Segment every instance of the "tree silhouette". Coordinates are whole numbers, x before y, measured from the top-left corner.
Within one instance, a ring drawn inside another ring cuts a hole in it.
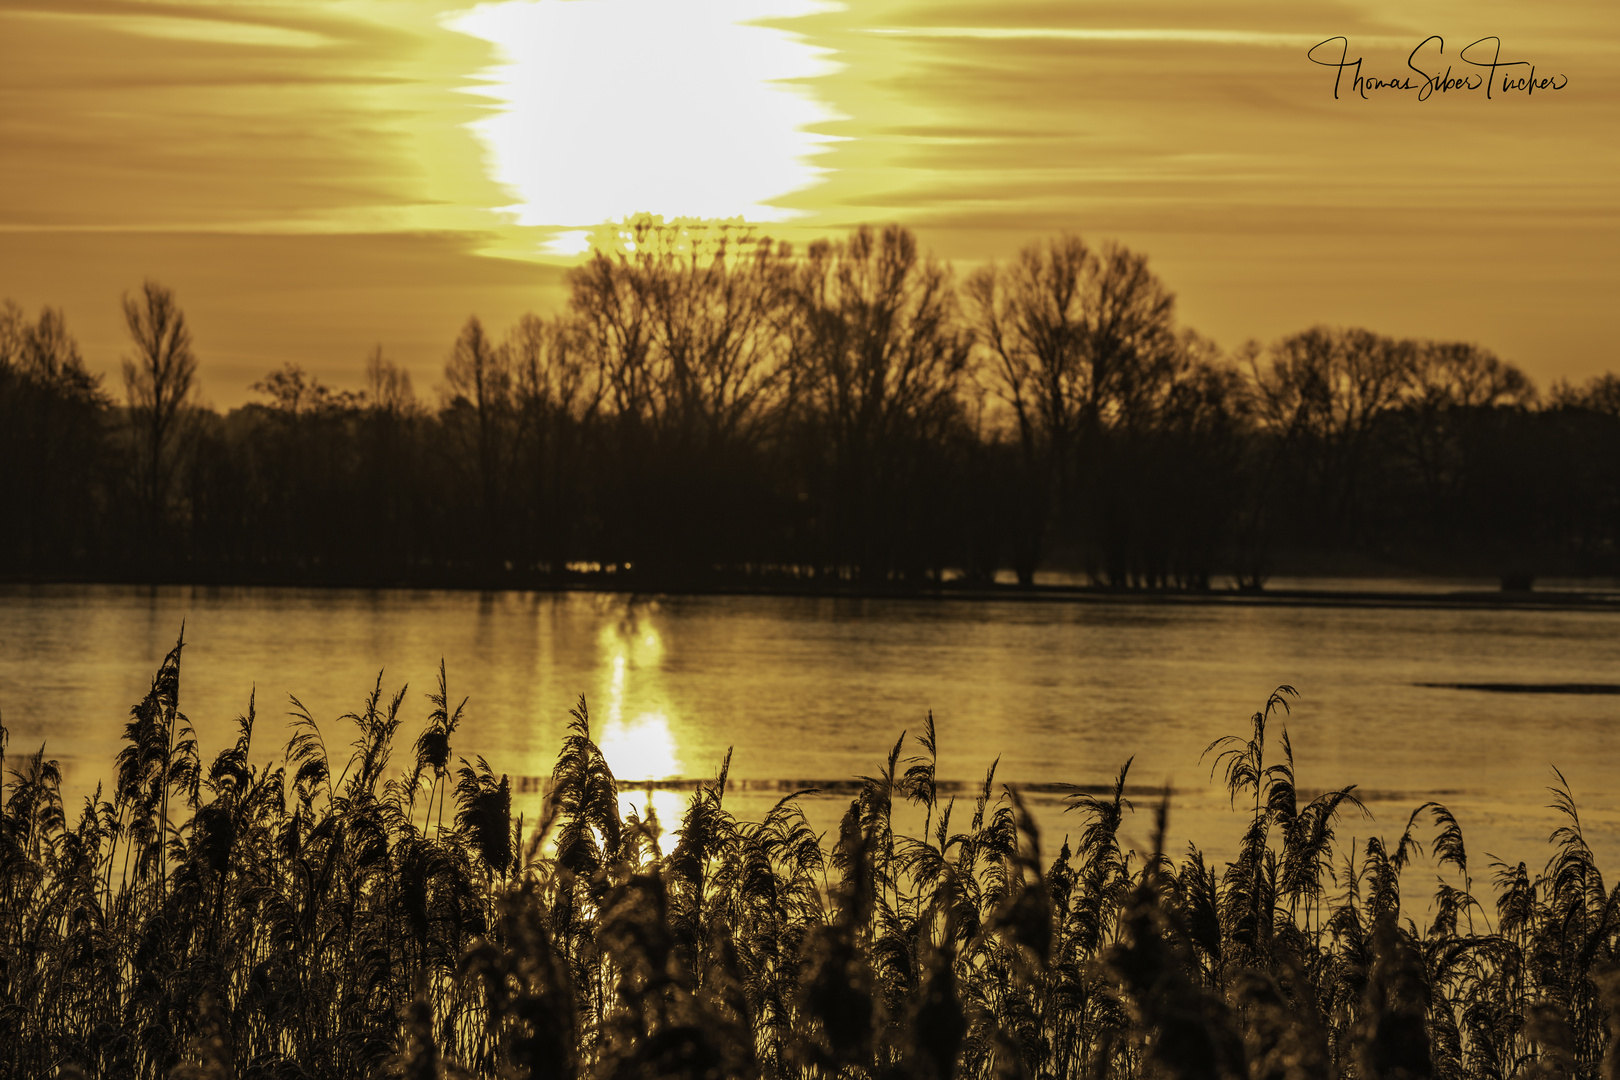
[[[1025,587],[1044,569],[1072,571],[1112,588],[1209,588],[1225,573],[1256,589],[1269,572],[1376,566],[1495,575],[1523,587],[1537,575],[1614,573],[1620,553],[1620,381],[1610,374],[1539,397],[1524,373],[1475,344],[1398,339],[1363,329],[1316,328],[1229,354],[1175,321],[1174,296],[1136,251],[1057,235],[973,274],[962,288],[904,227],[862,228],[797,253],[740,223],[640,217],[602,229],[595,254],[571,273],[566,308],[546,317],[527,315],[499,335],[472,317],[454,340],[435,402],[419,403],[407,372],[373,349],[360,392],[327,387],[294,359],[254,384],[260,400],[223,414],[194,404],[197,365],[185,317],[168,289],[152,281],[123,301],[133,347],[124,363],[125,407],[116,408],[87,369],[59,311],[0,307],[0,506],[0,573],[30,576],[496,586],[557,583],[596,563],[628,588],[683,588],[742,581],[939,587],[958,574],[983,587],[1009,562]]]
[[[93,480],[105,465],[106,443],[103,416],[108,405],[99,377],[88,372],[60,310],[45,307],[33,323],[9,301],[0,307],[0,505],[5,505],[10,525],[0,531],[0,551],[12,566],[31,568],[66,567],[89,554],[98,517]]]
[[[569,352],[591,368],[602,390],[604,432],[612,432],[602,466],[611,479],[602,506],[606,531],[617,538],[615,560],[700,570],[738,559],[737,538],[759,529],[771,503],[764,474],[795,389],[782,340],[791,269],[790,250],[731,223],[660,219],[644,214],[601,236],[592,258],[573,275],[567,316]]]
[[[978,338],[991,357],[984,370],[994,391],[1012,410],[1020,456],[1017,509],[1011,530],[1015,573],[1021,586],[1031,586],[1042,552],[1053,505],[1071,485],[1064,482],[1079,433],[1084,380],[1083,368],[1087,334],[1084,288],[1087,277],[1095,275],[1096,257],[1079,237],[1067,235],[1025,247],[1011,267],[987,266],[968,279],[965,289]]]
[[[603,384],[600,370],[588,363],[576,327],[565,317],[542,319],[531,314],[523,316],[509,334],[506,343],[514,373],[519,424],[514,468],[524,528],[521,550],[526,557],[536,559],[554,574],[562,572],[576,533],[575,525],[587,513],[581,480],[589,466],[590,438],[602,406]]]
[[[1269,366],[1252,361],[1258,418],[1294,471],[1291,491],[1315,500],[1310,516],[1325,534],[1338,535],[1355,526],[1381,414],[1401,404],[1414,380],[1416,346],[1360,329],[1341,330],[1319,327],[1283,339],[1271,346]]]
[[[367,357],[366,367],[366,402],[370,408],[382,411],[394,416],[402,416],[414,411],[417,406],[416,399],[409,372],[384,357],[382,349],[378,344]]]
[[[791,332],[792,365],[803,386],[801,412],[823,452],[819,471],[828,499],[827,555],[867,576],[880,576],[897,563],[896,539],[928,519],[928,507],[913,495],[931,465],[925,447],[938,444],[962,421],[961,392],[973,338],[960,321],[950,267],[920,255],[914,235],[892,225],[879,233],[862,226],[845,241],[813,243],[797,276]]]
[[[490,339],[475,316],[466,322],[443,372],[450,401],[444,415],[445,428],[459,449],[458,458],[468,464],[478,496],[477,514],[479,525],[476,547],[480,560],[493,564],[504,549],[506,485],[508,479],[515,432],[512,366],[507,349]]]
[[[1141,471],[1152,437],[1167,413],[1186,421],[1188,404],[1205,400],[1219,382],[1204,377],[1208,361],[1174,329],[1174,297],[1148,268],[1146,258],[1114,243],[1094,251],[1080,238],[1068,234],[1026,247],[1010,267],[988,266],[974,275],[965,287],[978,337],[988,361],[983,370],[993,390],[1010,410],[1020,451],[1020,511],[1013,519],[1014,566],[1021,585],[1030,585],[1055,512],[1071,533],[1103,549],[1095,572],[1121,584],[1137,572],[1128,565],[1143,523],[1129,504],[1166,501]],[[1203,388],[1191,394],[1189,379]]]
[[[124,360],[122,367],[133,440],[136,491],[148,543],[157,543],[165,526],[176,463],[176,446],[191,399],[197,364],[185,318],[170,289],[148,279],[138,297],[124,296],[123,303],[126,324],[135,348],[134,356]]]

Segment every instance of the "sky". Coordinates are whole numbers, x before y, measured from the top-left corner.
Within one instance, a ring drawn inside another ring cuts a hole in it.
[[[359,387],[366,354],[379,344],[430,397],[459,326],[474,313],[494,330],[566,303],[566,276],[592,227],[636,212],[744,219],[797,245],[865,223],[902,222],[961,273],[1060,231],[1139,249],[1178,298],[1179,319],[1229,349],[1324,324],[1483,344],[1545,385],[1618,369],[1608,313],[1620,282],[1620,76],[1612,57],[1620,10],[1611,0],[1504,2],[938,2],[774,0],[513,0],[479,5],[438,0],[0,0],[0,298],[62,308],[90,366],[116,394],[125,341],[119,298],[150,278],[173,288],[193,328],[203,399],[223,409],[251,400],[250,384],[290,361],[337,387]],[[1538,87],[1505,89],[1534,66]],[[1433,88],[1449,75],[1486,85]]]

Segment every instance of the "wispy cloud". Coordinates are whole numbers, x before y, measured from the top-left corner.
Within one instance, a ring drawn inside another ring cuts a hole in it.
[[[1016,27],[879,27],[863,28],[865,33],[909,38],[964,39],[995,41],[1051,40],[1060,41],[1158,43],[1186,43],[1307,49],[1323,40],[1323,35],[1245,30],[1181,28],[1086,28],[1031,26]],[[1357,36],[1357,44],[1378,47],[1410,43],[1406,38]]]
[[[114,14],[68,11],[33,11],[7,12],[13,18],[57,21],[64,23],[81,23],[99,30],[116,32],[144,38],[229,45],[306,49],[332,45],[335,39],[315,31],[240,18],[151,14]]]

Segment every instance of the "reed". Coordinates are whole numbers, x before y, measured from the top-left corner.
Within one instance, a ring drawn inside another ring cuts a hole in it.
[[[181,640],[131,713],[111,785],[69,812],[56,765],[41,751],[8,762],[0,736],[0,1076],[11,1078],[603,1078],[1223,1078],[1620,1077],[1620,891],[1605,888],[1563,776],[1552,790],[1561,819],[1544,868],[1495,863],[1482,891],[1456,818],[1436,802],[1417,807],[1398,837],[1341,844],[1335,823],[1361,807],[1348,787],[1300,805],[1285,718],[1292,688],[1280,687],[1240,734],[1207,751],[1239,810],[1243,835],[1233,862],[1216,868],[1193,846],[1178,858],[1162,850],[1164,804],[1152,853],[1122,844],[1127,761],[1109,795],[1070,794],[1077,840],[1044,855],[1034,819],[991,769],[967,806],[941,796],[934,775],[939,736],[930,717],[910,745],[904,735],[855,797],[830,843],[811,829],[793,794],[756,821],[739,820],[725,804],[727,763],[690,800],[667,853],[655,818],[620,813],[616,780],[593,740],[585,701],[573,711],[541,822],[514,819],[508,778],[451,750],[467,702],[454,706],[443,669],[409,761],[394,763],[406,692],[385,696],[380,678],[339,733],[324,731],[298,702],[280,759],[258,764],[252,697],[233,743],[205,764],[180,702]],[[1420,863],[1439,878],[1432,900],[1403,886]],[[896,810],[910,805],[924,821],[917,836],[896,828]]]

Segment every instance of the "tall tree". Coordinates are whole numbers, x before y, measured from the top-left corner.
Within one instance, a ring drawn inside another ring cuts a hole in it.
[[[592,259],[572,274],[566,341],[595,374],[603,390],[604,432],[612,432],[603,505],[606,530],[616,537],[623,557],[642,564],[676,563],[694,571],[739,559],[749,537],[768,529],[764,474],[794,390],[782,335],[792,273],[790,250],[733,223],[683,219],[668,222],[644,214],[602,234]]]
[[[509,333],[506,343],[514,371],[516,405],[519,416],[516,471],[527,492],[521,516],[525,526],[522,549],[527,557],[548,565],[553,573],[560,573],[567,560],[579,521],[586,517],[585,475],[589,467],[588,439],[600,410],[604,391],[601,368],[589,363],[576,324],[565,315],[546,320],[527,313]]]
[[[477,546],[479,557],[486,562],[495,562],[507,555],[505,500],[516,428],[511,358],[507,349],[492,339],[475,316],[468,319],[443,370],[450,399],[441,417],[448,434],[457,445],[463,462],[468,460],[479,495],[478,514],[481,526]]]
[[[1479,346],[1467,343],[1423,342],[1413,346],[1411,383],[1392,429],[1392,450],[1415,475],[1421,499],[1418,516],[1428,518],[1434,539],[1445,549],[1453,550],[1463,520],[1459,505],[1467,488],[1478,480],[1469,474],[1481,461],[1481,441],[1496,437],[1493,413],[1499,409],[1524,410],[1534,403],[1535,391],[1522,372]]]
[[[396,417],[409,414],[416,409],[416,399],[409,372],[384,356],[381,346],[377,344],[368,355],[365,368],[366,380],[365,400],[368,407]]]
[[[1021,464],[1010,526],[1015,571],[1020,585],[1032,586],[1055,499],[1063,488],[1059,471],[1066,467],[1078,432],[1084,344],[1086,336],[1083,284],[1096,258],[1080,237],[1067,235],[1025,247],[1009,268],[991,264],[969,278],[965,290],[978,339],[990,356],[985,369],[990,385],[1012,412]]]
[[[1105,435],[1116,430],[1148,427],[1188,364],[1174,327],[1174,296],[1147,267],[1147,258],[1115,243],[1094,251],[1079,237],[1067,235],[1025,247],[1011,267],[988,266],[970,278],[966,290],[977,336],[990,358],[985,370],[993,389],[1011,410],[1024,468],[1021,511],[1014,519],[1015,568],[1022,584],[1031,584],[1054,505],[1067,514],[1077,513],[1082,482],[1093,488]]]
[[[185,317],[170,289],[148,279],[138,296],[124,295],[123,306],[126,322],[136,353],[122,362],[126,396],[134,438],[135,483],[148,542],[156,544],[167,520],[179,438],[192,397],[197,363]]]
[[[10,301],[0,307],[0,505],[6,506],[9,526],[0,531],[0,554],[10,566],[35,570],[66,565],[88,553],[96,517],[96,495],[106,447],[102,414],[107,402],[98,377],[88,372],[60,311],[46,306],[32,322]]]
[[[1288,498],[1311,505],[1306,516],[1313,521],[1320,538],[1343,538],[1361,522],[1358,515],[1381,414],[1401,403],[1414,382],[1415,347],[1411,342],[1389,338],[1363,329],[1342,330],[1319,327],[1282,339],[1271,346],[1269,366],[1252,359],[1258,418],[1271,438],[1274,450],[1294,473]]]
[[[757,438],[779,400],[784,378],[780,345],[780,313],[787,298],[791,267],[789,249],[729,223],[682,219],[669,222],[643,214],[601,239],[591,259],[571,275],[570,313],[579,335],[577,345],[587,349],[603,376],[612,409],[625,419],[655,427],[668,439],[696,446]]]
[[[892,570],[901,534],[925,531],[929,507],[918,497],[920,470],[928,469],[928,447],[944,445],[946,433],[962,420],[961,390],[973,339],[961,321],[950,268],[920,253],[913,233],[891,225],[879,233],[863,226],[844,241],[814,243],[799,271],[794,300],[791,361],[803,387],[802,405],[821,445],[830,482],[828,535],[834,560],[857,567],[866,576]]]

